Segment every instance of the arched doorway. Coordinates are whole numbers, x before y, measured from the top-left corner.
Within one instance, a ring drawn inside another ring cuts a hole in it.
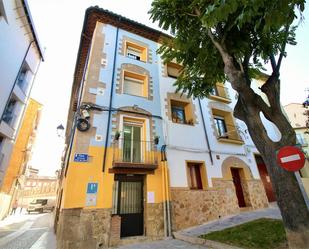
[[[222,174],[224,179],[233,181],[234,186],[238,204],[240,208],[244,207],[251,206],[251,203],[248,190],[247,182],[248,180],[252,180],[252,175],[250,169],[246,163],[237,157],[231,156],[225,159],[222,164]]]

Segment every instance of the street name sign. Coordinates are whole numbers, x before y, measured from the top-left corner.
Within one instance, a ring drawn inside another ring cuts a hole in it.
[[[305,158],[304,154],[299,148],[292,146],[285,146],[280,149],[277,154],[277,162],[280,166],[288,171],[297,171],[301,169],[304,166],[305,162]]]
[[[88,154],[84,154],[76,153],[74,156],[74,161],[77,162],[88,162],[89,160],[89,156]]]

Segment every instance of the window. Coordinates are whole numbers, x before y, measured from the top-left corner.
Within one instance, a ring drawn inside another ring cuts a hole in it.
[[[215,116],[214,119],[216,127],[216,128],[218,132],[219,137],[223,137],[228,138],[226,124],[224,118],[225,117]]]
[[[213,87],[210,93],[212,95],[218,96],[219,95],[218,92],[217,87]]]
[[[214,125],[217,132],[217,135],[218,141],[222,142],[226,142],[238,144],[243,144],[243,140],[242,139],[239,135],[238,130],[233,117],[232,112],[222,110],[218,109],[212,109],[212,112],[214,120]]]
[[[3,117],[3,121],[10,125],[11,126],[13,126],[16,118],[15,119],[16,115],[14,113],[15,108],[16,104],[16,100],[11,98],[4,112]]]
[[[193,125],[194,123],[193,119],[192,104],[187,102],[183,102],[174,100],[171,100],[171,111],[172,121],[175,123],[186,124]]]
[[[1,150],[4,139],[1,135],[0,138],[0,150]]]
[[[307,143],[303,135],[301,134],[296,134],[297,144],[303,146],[305,146]]]
[[[126,162],[135,162],[140,163],[141,161],[141,139],[142,123],[141,125],[135,124],[124,124],[124,129],[123,154],[123,161]]]
[[[18,76],[17,83],[18,86],[24,91],[25,91],[26,85],[26,76],[28,71],[28,67],[27,69],[26,65],[23,65],[23,66]]]
[[[179,65],[175,63],[171,62],[170,62],[166,64],[167,70],[167,74],[169,77],[176,78],[180,75],[182,67],[182,66]]]
[[[146,62],[147,60],[147,50],[146,48],[135,44],[130,42],[126,42],[126,56],[133,59]]]
[[[186,123],[185,112],[184,108],[185,107],[181,106],[172,105],[172,118],[173,122],[180,123],[184,123],[182,124]]]
[[[231,101],[230,96],[229,98],[228,88],[225,87],[223,83],[216,83],[215,85],[210,92],[209,98],[212,99],[223,102],[228,103],[232,102]]]
[[[148,95],[146,83],[146,76],[133,73],[125,71],[124,73],[123,92],[123,93],[137,96],[141,96],[145,97]]]
[[[198,162],[187,162],[187,171],[188,185],[190,189],[200,189],[198,190],[204,189],[207,185],[207,179],[204,163]]]

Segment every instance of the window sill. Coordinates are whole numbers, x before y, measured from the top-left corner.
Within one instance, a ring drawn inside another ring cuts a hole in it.
[[[126,57],[132,60],[142,62],[146,64],[147,62],[148,61],[139,60],[132,58],[126,55],[125,57]]]
[[[220,101],[226,103],[230,103],[232,102],[231,99],[227,98],[228,97],[223,97],[215,95],[211,95],[211,94],[207,97],[210,99]]]
[[[244,144],[244,141],[239,139],[223,138],[218,137],[217,139],[219,142],[228,143],[236,144],[240,145]]]
[[[194,124],[182,123],[177,122],[173,121],[172,122],[176,124],[177,124],[190,126],[194,126]]]
[[[134,97],[142,98],[148,100],[148,96],[132,95],[134,94],[125,93],[122,93],[122,94]]]

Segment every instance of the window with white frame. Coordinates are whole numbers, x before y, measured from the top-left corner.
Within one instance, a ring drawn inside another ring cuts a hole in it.
[[[227,129],[224,117],[218,116],[214,116],[214,119],[216,127],[219,137],[228,137],[227,133]]]
[[[26,77],[29,70],[28,66],[25,63],[22,67],[22,68],[18,76],[17,80],[17,84],[25,93],[27,86],[27,84]]]
[[[13,98],[11,98],[4,112],[2,120],[6,123],[11,126],[14,126],[14,124],[16,120],[16,116],[14,112],[17,104],[17,101]]]

